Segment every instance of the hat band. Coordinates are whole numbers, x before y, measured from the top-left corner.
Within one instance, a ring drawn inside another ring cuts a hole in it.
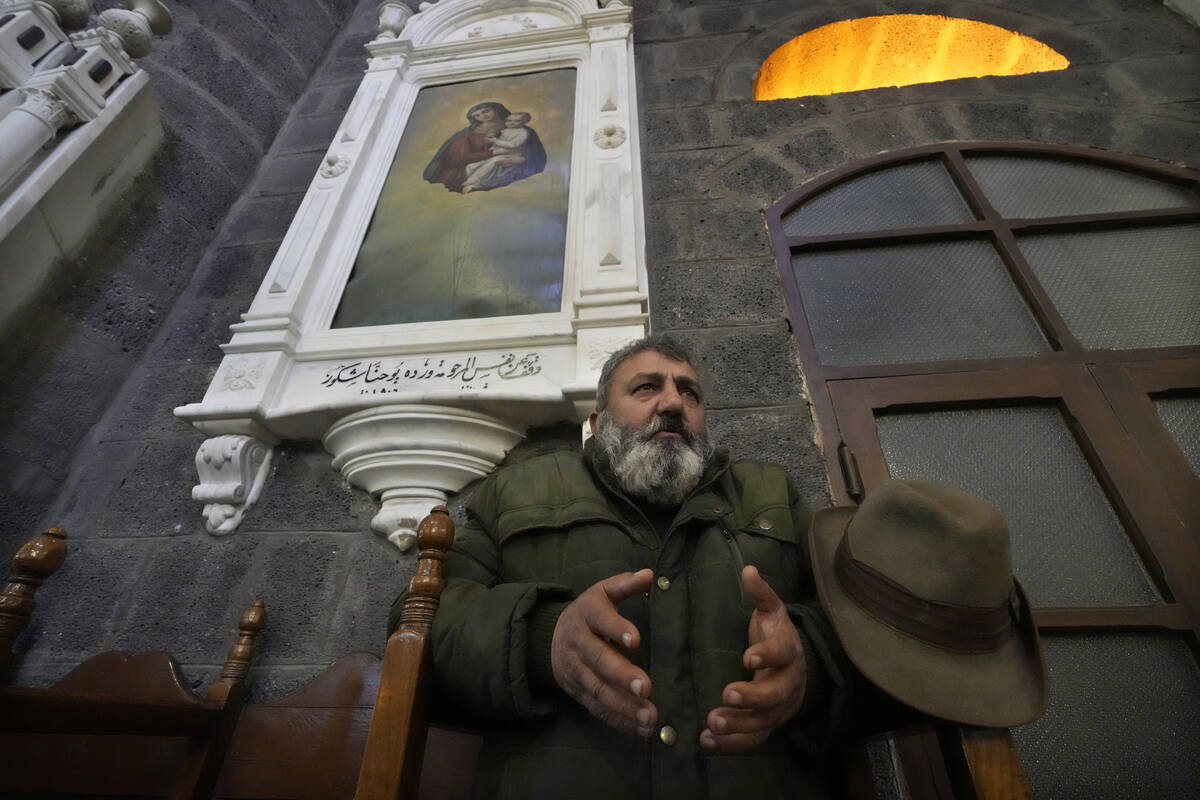
[[[852,557],[846,536],[842,536],[834,558],[835,575],[851,598],[870,614],[891,627],[929,644],[964,653],[980,653],[995,651],[1008,639],[1019,608],[1015,583],[1005,604],[993,607],[979,607],[925,600],[915,595],[888,577]]]

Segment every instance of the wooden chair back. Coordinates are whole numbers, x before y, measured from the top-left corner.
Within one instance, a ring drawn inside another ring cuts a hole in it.
[[[244,701],[246,677],[254,649],[254,640],[267,619],[261,600],[241,615],[238,634],[217,680],[202,699],[190,690],[174,659],[163,651],[131,654],[111,650],[87,660],[50,688],[0,686],[0,794],[7,796],[147,796],[186,800],[210,798]],[[0,597],[0,635],[5,667],[11,664],[13,641],[27,623],[37,585],[56,570],[65,557],[65,531],[52,528],[25,545],[13,560],[13,575]]]

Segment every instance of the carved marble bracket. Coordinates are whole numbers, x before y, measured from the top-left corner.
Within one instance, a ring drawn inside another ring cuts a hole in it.
[[[488,414],[434,405],[387,405],[352,414],[332,425],[323,443],[333,456],[332,467],[339,469],[349,482],[380,499],[381,508],[372,521],[372,528],[405,552],[416,541],[417,526],[434,505],[445,504],[448,492],[458,492],[468,483],[489,473],[521,438],[524,431]]]
[[[192,490],[192,498],[205,504],[203,513],[208,531],[214,533],[229,533],[236,529],[246,512],[258,499],[269,471],[272,458],[272,448],[260,439],[244,435],[226,435],[207,439],[200,447],[196,456],[196,465],[201,483]]]

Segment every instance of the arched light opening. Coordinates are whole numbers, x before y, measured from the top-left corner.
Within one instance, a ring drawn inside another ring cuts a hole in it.
[[[899,14],[852,19],[825,25],[789,41],[772,53],[763,63],[753,82],[755,100],[781,99],[941,81],[969,77],[1015,75],[1064,69],[1071,63],[1058,52],[1033,38],[982,22],[935,15]]]

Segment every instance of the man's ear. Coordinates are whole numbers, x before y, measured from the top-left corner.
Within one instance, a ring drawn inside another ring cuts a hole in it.
[[[588,418],[589,427],[592,435],[595,436],[597,433],[597,426],[598,412],[593,409]]]

